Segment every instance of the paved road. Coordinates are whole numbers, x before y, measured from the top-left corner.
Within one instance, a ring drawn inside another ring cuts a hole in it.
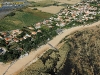
[[[30,53],[29,56],[24,57],[24,58],[17,61],[11,66],[10,66],[9,70],[8,67],[9,67],[9,64],[4,65],[0,65],[0,75],[3,75],[4,72],[5,74],[5,70],[6,72],[6,74],[4,75],[10,75],[14,75],[14,73],[20,70],[25,67],[28,63],[34,59],[35,59],[45,52],[49,49],[50,49],[50,46],[47,44],[37,49],[37,51],[33,52]],[[100,21],[97,22],[87,26],[81,26],[75,27],[68,29],[64,30],[62,34],[56,36],[55,38],[48,42],[50,44],[55,47],[56,47],[61,40],[66,36],[70,34],[75,31],[85,28],[92,27],[100,24]],[[6,70],[6,69],[8,69],[7,71]]]

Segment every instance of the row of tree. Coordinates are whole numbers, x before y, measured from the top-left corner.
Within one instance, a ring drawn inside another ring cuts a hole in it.
[[[35,49],[40,46],[44,44],[49,40],[47,39],[51,39],[58,34],[56,33],[55,29],[51,28],[48,28],[48,30],[44,27],[40,29],[41,31],[42,32],[37,32],[37,34],[36,35],[32,35],[30,30],[26,27],[25,26],[22,30],[22,33],[17,36],[18,39],[22,38],[27,34],[32,36],[33,37],[29,37],[27,38],[22,40],[22,41],[10,43],[6,43],[4,39],[0,39],[0,45],[1,47],[5,47],[7,50],[7,52],[3,55],[0,56],[0,60],[2,60],[4,62],[11,61],[16,59],[20,57],[21,54],[28,53],[33,49]],[[14,52],[19,51],[17,52],[18,56],[17,58],[17,55],[14,59],[15,54],[10,52],[11,51],[16,51]],[[38,31],[36,28],[35,31]],[[9,57],[10,56],[12,57]]]

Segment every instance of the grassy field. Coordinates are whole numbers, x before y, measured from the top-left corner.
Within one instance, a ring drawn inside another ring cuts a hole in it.
[[[29,0],[29,4],[30,2],[31,6],[38,7],[36,6],[41,7],[45,7],[50,6],[58,2],[54,1],[55,0],[33,0],[31,1]]]
[[[82,0],[53,0],[56,1],[63,3],[71,4],[75,4],[81,1]]]
[[[64,3],[71,4],[75,4],[81,1],[82,0],[28,0],[26,1],[32,2],[33,1],[39,3],[39,2],[43,3],[47,3],[56,2]]]
[[[7,15],[4,19],[0,20],[0,31],[6,31],[15,29],[19,29],[23,27],[24,26],[29,26],[37,22],[42,21],[45,19],[46,19],[52,16],[52,14],[48,13],[42,12],[39,10],[34,10],[27,8],[25,9],[22,10],[24,11],[19,11],[13,12],[16,14],[12,16],[13,15],[8,16]]]
[[[81,1],[82,0],[29,0],[27,1],[31,4],[30,5],[29,7],[33,9],[36,8],[39,10],[43,11],[44,12],[48,12],[54,14],[58,13],[60,10],[64,8],[68,5],[75,4]],[[56,9],[56,10],[55,11],[55,9]]]
[[[65,7],[62,6],[50,6],[46,7],[36,7],[37,9],[42,11],[45,12],[55,14],[59,12],[59,11]],[[29,7],[32,9],[34,9],[34,7]],[[55,9],[56,9],[56,10],[55,11]]]
[[[30,7],[31,9],[38,8],[36,9],[40,10],[44,12],[55,14],[59,12],[62,8],[65,8],[62,6],[57,5],[59,4],[59,2],[52,0],[35,0],[37,1],[34,0],[34,2],[32,1],[33,2],[29,1],[30,3],[29,9]],[[56,9],[56,10],[55,11],[55,9]]]

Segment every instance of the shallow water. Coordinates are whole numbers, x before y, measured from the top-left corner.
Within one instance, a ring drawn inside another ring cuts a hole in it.
[[[4,18],[5,16],[11,12],[13,11],[11,10],[0,10],[0,19]]]
[[[11,7],[3,6],[4,7],[0,8],[0,19],[4,18],[7,14],[11,13],[13,10],[18,9],[23,7],[24,6],[19,6],[13,7],[15,6]]]

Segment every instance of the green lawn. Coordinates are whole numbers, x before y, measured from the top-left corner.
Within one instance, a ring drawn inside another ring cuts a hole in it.
[[[36,23],[40,21],[44,21],[43,20],[48,18],[52,16],[52,14],[39,11],[40,10],[32,10],[28,8],[27,9],[23,9],[25,10],[21,12],[22,11],[16,11],[14,16],[6,16],[4,19],[0,20],[0,31],[5,31],[10,30],[23,28],[21,27],[25,26],[29,26]]]

